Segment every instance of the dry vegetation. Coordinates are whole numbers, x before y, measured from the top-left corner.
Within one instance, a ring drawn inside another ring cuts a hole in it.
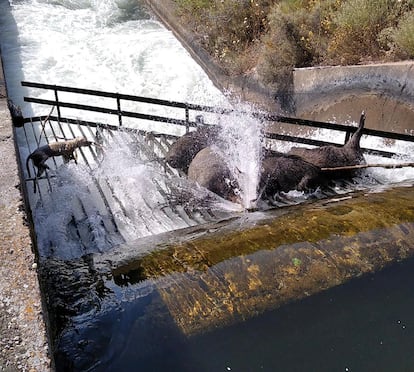
[[[264,84],[280,91],[288,89],[293,67],[306,67],[318,65],[339,64],[343,65],[363,63],[371,61],[393,61],[414,58],[414,0],[175,0],[179,6],[181,16],[198,36],[201,43],[219,62],[230,74],[253,74]]]

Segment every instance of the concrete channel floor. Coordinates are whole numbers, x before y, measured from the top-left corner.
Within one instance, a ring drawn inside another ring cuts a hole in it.
[[[31,371],[42,372],[51,370],[42,306],[34,253],[32,249],[32,243],[19,185],[18,167],[16,158],[12,124],[7,104],[6,90],[2,74],[2,67],[0,62],[0,279],[0,371]]]

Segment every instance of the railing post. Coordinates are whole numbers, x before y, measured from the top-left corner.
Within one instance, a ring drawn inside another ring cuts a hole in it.
[[[118,115],[119,125],[121,128],[122,124],[122,118],[121,107],[119,94],[117,94],[117,105]]]
[[[188,133],[190,128],[189,121],[189,109],[187,105],[186,105],[185,109],[185,113],[186,129],[186,133]]]
[[[58,91],[55,85],[54,90],[55,99],[56,105],[58,118],[59,122],[61,119],[61,115],[58,96]]]

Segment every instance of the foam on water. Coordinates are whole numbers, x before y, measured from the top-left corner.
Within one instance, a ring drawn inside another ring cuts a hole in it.
[[[31,81],[109,91],[180,101],[191,101],[199,103],[222,104],[225,100],[222,94],[213,86],[208,78],[171,33],[146,14],[138,2],[133,0],[123,1],[106,0],[102,1],[28,1],[11,1],[11,10],[6,0],[1,2],[1,19],[3,52],[10,96],[21,105],[26,116],[33,114],[33,107],[23,103],[20,79],[13,79],[14,71],[21,63],[22,71],[19,77]]]

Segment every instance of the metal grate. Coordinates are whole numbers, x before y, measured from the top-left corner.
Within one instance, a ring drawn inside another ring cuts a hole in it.
[[[136,216],[129,206],[128,196],[123,195],[123,201],[118,197],[110,181],[106,178],[97,177],[94,173],[102,160],[101,148],[93,145],[77,149],[78,154],[76,170],[82,170],[85,175],[90,178],[86,187],[76,184],[76,180],[70,180],[68,187],[78,188],[80,192],[71,192],[71,216],[65,220],[67,239],[79,245],[71,255],[77,256],[110,249],[114,245],[142,236],[151,235],[171,230],[172,225],[175,229],[189,227],[229,217],[228,213],[209,207],[206,200],[191,200],[186,192],[185,185],[179,184],[180,174],[165,163],[162,159],[174,140],[173,136],[155,133],[146,133],[141,130],[113,128],[103,124],[63,119],[59,120],[55,117],[44,117],[40,118],[29,118],[23,127],[18,129],[23,135],[19,138],[25,142],[20,145],[20,158],[25,161],[27,155],[38,147],[51,142],[69,139],[81,135],[89,140],[103,145],[122,146],[118,133],[126,134],[131,141],[137,144],[135,151],[139,152],[138,157],[175,181],[166,185],[154,179],[158,200],[163,201],[154,208],[153,202],[143,197],[144,209],[151,212],[151,225],[146,216]],[[40,178],[32,177],[37,172],[31,161],[29,164],[30,177],[24,169],[25,193],[34,220],[43,221],[49,214],[62,205],[61,194],[67,180],[61,173],[57,178],[56,173],[62,169],[63,161],[60,156],[47,161],[50,168]],[[56,255],[54,241],[43,241],[40,248],[40,253],[46,256]],[[133,236],[126,228],[125,220],[133,221],[138,225]],[[101,237],[100,245],[96,241],[97,230]],[[36,192],[33,191],[36,183]]]

